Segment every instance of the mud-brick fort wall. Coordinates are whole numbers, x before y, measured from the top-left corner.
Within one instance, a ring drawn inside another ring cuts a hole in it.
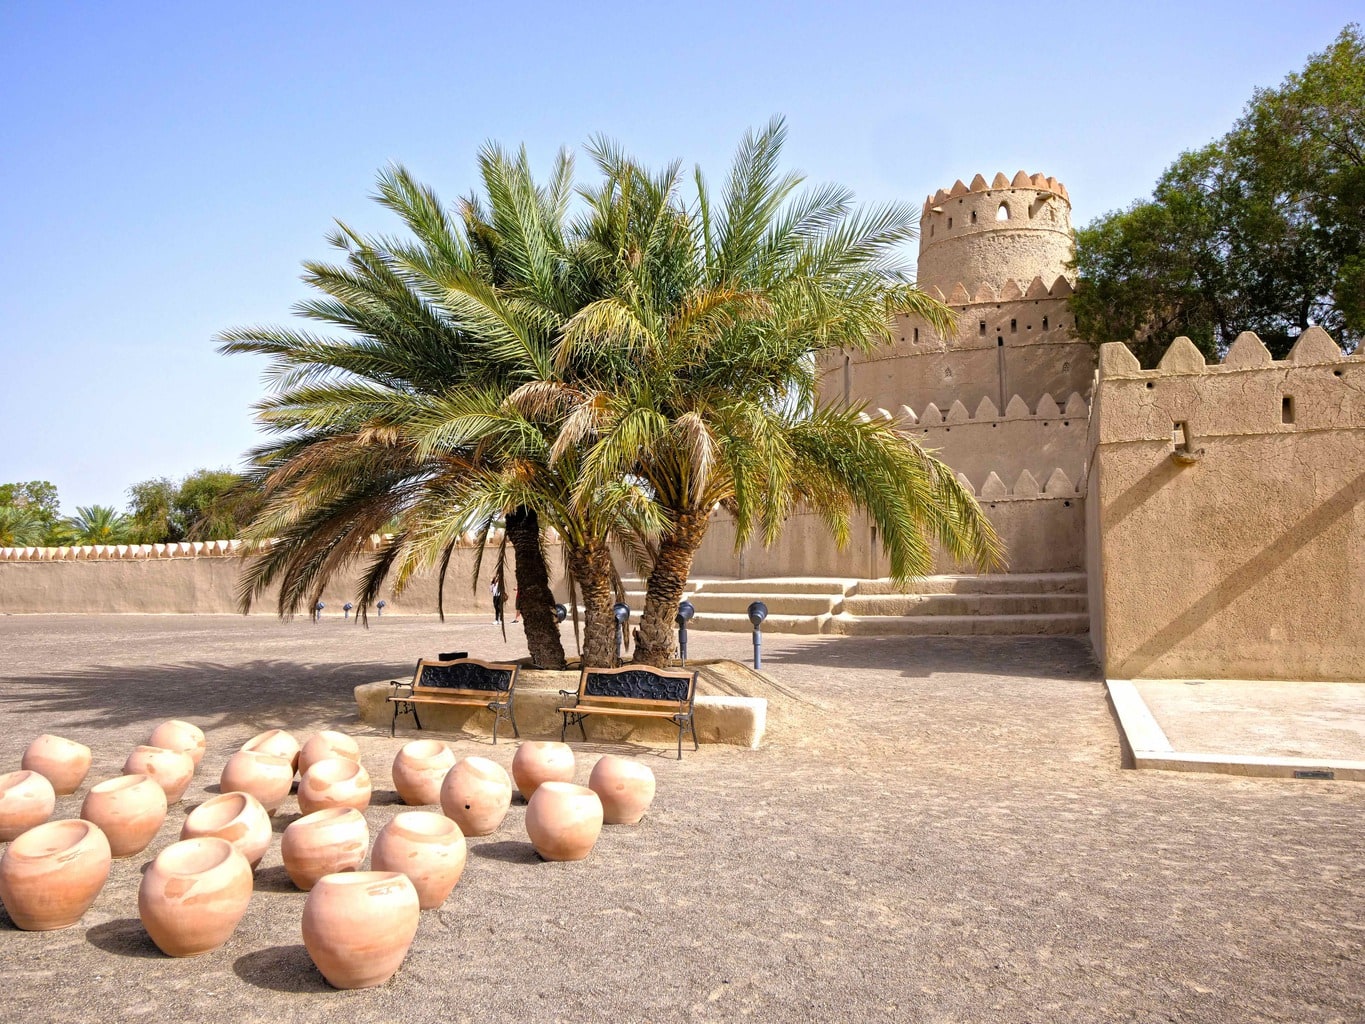
[[[0,614],[67,613],[225,614],[238,612],[237,591],[246,552],[239,540],[196,543],[39,548],[0,548]],[[479,580],[472,588],[470,583],[480,553],[472,536],[453,551],[444,594],[445,614],[491,614],[489,583],[498,559],[494,548],[502,539],[495,530],[481,559]],[[401,593],[385,592],[386,614],[435,614],[438,609],[438,575],[434,570],[417,573]],[[337,616],[358,591],[359,568],[332,578],[322,596],[326,616]],[[276,615],[279,591],[273,590],[253,603],[252,614]],[[370,538],[369,551],[378,552],[384,540],[377,535]],[[554,565],[559,544],[554,540],[546,545]],[[508,550],[509,573],[515,564],[514,552]]]
[[[1209,366],[1188,339],[1176,339],[1156,369],[1146,372],[1123,344],[1103,345],[1093,405],[1088,493],[1091,635],[1108,677],[1361,680],[1365,672],[1365,355],[1346,358],[1325,331],[1306,330],[1284,361],[1274,361],[1254,333],[1238,337],[1221,364]]]

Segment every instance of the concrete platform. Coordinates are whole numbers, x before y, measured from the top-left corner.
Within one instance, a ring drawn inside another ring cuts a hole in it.
[[[1106,680],[1110,701],[1118,717],[1135,768],[1283,778],[1365,781],[1365,683],[1291,682],[1234,680],[1110,680]]]
[[[697,742],[704,744],[724,744],[758,750],[767,727],[767,698],[727,693],[698,693],[693,707]],[[522,669],[516,689],[515,716],[522,739],[559,739],[562,718],[557,709],[566,703],[559,690],[576,690],[580,673],[576,671],[555,672]],[[677,731],[670,721],[597,716],[586,723],[588,739],[598,742],[621,742],[652,746],[676,746]],[[493,715],[485,709],[423,704],[419,711],[424,733],[463,733],[491,737]],[[391,692],[390,679],[357,685],[353,690],[361,721],[387,731],[393,722],[393,706],[387,699]],[[731,681],[752,671],[741,665],[721,662],[699,666],[699,690],[711,680],[728,689]],[[411,716],[399,716],[396,735],[420,736]],[[505,723],[500,728],[500,739],[512,739],[511,730]],[[692,749],[690,730],[683,738],[684,751]],[[574,726],[568,738],[578,740],[584,735]]]

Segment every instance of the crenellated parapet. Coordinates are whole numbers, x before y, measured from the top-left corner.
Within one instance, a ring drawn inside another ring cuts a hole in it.
[[[995,470],[988,472],[978,488],[966,474],[960,472],[956,474],[957,480],[983,502],[1018,500],[1060,499],[1073,500],[1081,493],[1082,487],[1073,481],[1063,468],[1055,467],[1040,484],[1039,478],[1027,469],[1021,471],[1011,484],[1007,484]]]
[[[1303,332],[1285,359],[1276,361],[1254,332],[1239,334],[1220,363],[1210,364],[1189,338],[1175,338],[1155,369],[1144,370],[1130,350],[1122,343],[1103,344],[1099,353],[1095,443],[1170,440],[1178,423],[1197,438],[1217,435],[1282,434],[1365,426],[1365,353],[1347,357],[1327,332],[1316,326]]]
[[[62,546],[56,547],[0,547],[0,562],[156,561],[174,559],[218,558],[241,557],[267,550],[280,542],[273,540],[250,542],[234,539],[199,542],[185,542],[162,544]],[[392,534],[371,534],[361,550],[369,552],[381,551],[392,539]],[[478,546],[477,534],[465,533],[456,546],[469,549]],[[501,543],[503,530],[490,530],[485,545],[495,546]]]
[[[1038,274],[1048,281],[1066,274],[1073,251],[1069,196],[1064,186],[1054,178],[1018,171],[1012,179],[998,172],[990,183],[979,173],[968,186],[960,180],[925,199],[920,224],[920,245],[917,277],[922,288],[937,288],[948,296],[959,282],[970,297],[985,283],[998,291],[1009,280],[1027,280]]]

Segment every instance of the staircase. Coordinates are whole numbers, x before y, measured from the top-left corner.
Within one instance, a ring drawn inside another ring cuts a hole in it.
[[[1089,631],[1086,576],[1081,572],[997,575],[939,575],[915,580],[904,593],[889,580],[803,578],[690,581],[687,597],[697,610],[689,629],[749,633],[748,605],[761,599],[770,611],[763,627],[766,632],[837,635],[921,635],[928,636],[1081,634]],[[642,581],[627,580],[627,603],[638,613],[645,601]]]

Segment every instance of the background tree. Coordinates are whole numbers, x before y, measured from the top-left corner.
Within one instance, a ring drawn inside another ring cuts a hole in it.
[[[0,505],[0,547],[34,547],[46,544],[51,532],[29,508],[10,504]]]
[[[1279,358],[1307,326],[1322,325],[1349,349],[1365,336],[1365,42],[1357,25],[1350,25],[1325,52],[1311,56],[1303,72],[1290,75],[1279,88],[1258,90],[1230,132],[1217,142],[1180,156],[1158,180],[1152,198],[1100,218],[1077,233],[1075,265],[1082,283],[1072,301],[1079,334],[1094,342],[1126,341],[1145,364],[1151,366],[1174,337],[1186,334],[1210,356],[1217,356],[1241,331],[1254,330]]]
[[[128,488],[130,531],[136,543],[149,544],[178,542],[184,539],[184,533],[174,518],[174,508],[177,486],[168,476],[141,481]]]
[[[63,521],[60,526],[65,538],[62,542],[77,545],[103,545],[128,543],[130,538],[130,520],[112,507],[94,505],[78,507],[76,515]]]
[[[0,485],[0,510],[11,509],[6,515],[12,525],[11,530],[18,529],[23,536],[33,537],[35,523],[38,531],[37,539],[24,542],[26,547],[56,542],[56,529],[60,521],[60,506],[57,487],[49,481],[36,480],[24,482],[16,482]]]

